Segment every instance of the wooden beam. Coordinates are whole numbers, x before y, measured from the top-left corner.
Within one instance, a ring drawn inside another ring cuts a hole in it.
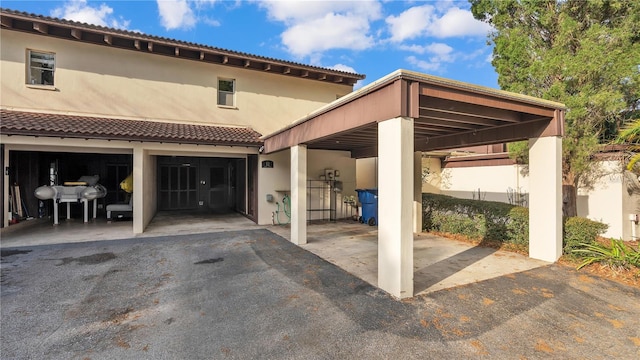
[[[76,39],[81,40],[82,40],[82,31],[79,29],[71,29],[71,36]]]
[[[175,56],[180,56],[180,49],[177,47],[176,46],[174,52]]]
[[[481,118],[498,120],[508,122],[514,122],[514,123],[522,121],[521,115],[519,112],[502,108],[498,108],[465,102],[458,101],[447,99],[427,97],[420,97],[420,108],[430,110],[452,114],[458,114],[477,117]],[[549,118],[553,117],[553,111],[550,111]]]
[[[147,47],[147,48],[149,52],[153,52],[153,44],[152,42],[148,42]]]
[[[289,67],[285,67],[283,73],[284,74],[290,74],[291,70],[291,68]]]
[[[1,25],[2,27],[11,28],[13,27],[13,19],[12,19],[8,17],[2,17],[0,18],[1,22]]]
[[[318,77],[319,80],[326,80],[327,76],[326,74],[320,74]]]
[[[510,124],[497,127],[459,132],[448,135],[431,137],[426,141],[421,143],[415,142],[416,151],[444,150],[472,146],[486,145],[499,143],[510,142],[545,136],[554,136],[549,129],[555,125],[552,120]]]
[[[554,116],[554,108],[529,103],[524,99],[521,101],[517,99],[507,98],[503,96],[474,92],[470,90],[459,89],[430,84],[422,84],[419,94],[433,98],[446,99],[453,101],[486,107],[525,113],[534,114],[551,118]]]
[[[42,23],[38,23],[34,22],[33,25],[33,29],[43,34],[48,34],[48,27],[47,25]]]
[[[246,68],[250,66],[251,64],[250,59],[249,61],[248,59],[244,61],[244,67]]]
[[[488,119],[488,118],[459,114],[453,114],[449,112],[442,111],[434,109],[420,108],[419,117],[421,119],[430,119],[443,120],[451,123],[468,124],[486,126],[498,126],[504,124],[504,121],[497,119]]]
[[[227,64],[229,60],[228,56],[224,55],[226,56],[223,56],[222,60],[222,64]]]
[[[271,64],[265,64],[264,67],[264,71],[271,71]]]
[[[334,82],[337,83],[342,83],[343,81],[343,77],[339,76],[335,76],[334,78]]]
[[[110,45],[112,45],[112,36],[107,34],[105,34],[104,37],[104,42]]]
[[[200,60],[204,60],[205,58],[205,53],[204,51],[200,51],[199,58]]]
[[[302,72],[301,77],[305,78],[309,76],[309,71],[306,70]]]
[[[140,40],[134,40],[134,47],[138,50],[142,49],[141,48]]]

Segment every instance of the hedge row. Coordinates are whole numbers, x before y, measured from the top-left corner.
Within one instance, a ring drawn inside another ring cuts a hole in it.
[[[428,231],[436,231],[463,235],[469,238],[479,240],[489,240],[520,245],[528,245],[529,213],[528,208],[521,207],[499,202],[455,198],[450,196],[425,193],[423,197],[423,230]],[[580,243],[591,243],[607,229],[607,225],[584,218],[576,217],[567,219],[564,223],[564,252],[568,253]]]

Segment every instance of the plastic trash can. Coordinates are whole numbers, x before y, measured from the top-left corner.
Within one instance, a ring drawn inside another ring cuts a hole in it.
[[[355,189],[358,194],[358,199],[362,206],[362,215],[360,221],[367,224],[371,226],[376,225],[378,221],[378,189]]]

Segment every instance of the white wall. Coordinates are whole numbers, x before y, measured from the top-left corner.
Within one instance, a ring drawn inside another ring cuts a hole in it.
[[[602,168],[607,174],[599,179],[592,190],[579,189],[577,199],[578,215],[608,224],[609,228],[602,236],[618,239],[630,240],[632,231],[628,215],[634,213],[640,214],[640,195],[629,195],[623,182],[618,163],[614,161],[605,161]],[[480,189],[480,197],[485,200],[509,203],[508,189],[520,189],[520,193],[525,195],[521,198],[528,202],[529,182],[529,177],[522,176],[519,165],[502,165],[500,166],[448,168],[442,169],[442,180],[441,193],[460,198],[472,199],[474,195],[478,198],[478,189]],[[640,227],[636,226],[636,234],[640,237]],[[513,198],[517,198],[514,193]]]
[[[512,192],[513,203],[519,198],[523,201],[527,201],[527,196],[518,196],[518,188],[520,194],[528,194],[528,179],[521,174],[521,167],[516,165],[501,165],[499,166],[471,167],[449,168],[442,169],[442,194],[453,196],[460,198],[473,199],[473,198],[490,201],[497,201],[509,203],[509,193]]]
[[[272,215],[277,209],[276,201],[280,203],[280,210],[284,212],[282,203],[284,195],[290,196],[290,151],[287,150],[267,155],[261,155],[259,159],[258,189],[258,223],[264,225],[272,223]],[[320,175],[324,174],[325,169],[339,170],[340,176],[336,179],[343,182],[343,193],[337,193],[335,210],[338,218],[350,216],[349,208],[343,204],[343,196],[355,195],[356,161],[350,157],[350,153],[341,151],[314,150],[308,149],[307,170],[308,180],[320,180]],[[311,189],[310,191],[311,197],[308,201],[308,205],[317,208],[322,201],[321,192]],[[273,168],[261,168],[262,160],[271,160],[275,163]],[[322,212],[312,212],[307,220],[323,219]],[[282,212],[279,220],[284,223],[289,220]],[[274,196],[274,202],[268,202],[267,198],[268,193]],[[324,205],[329,205],[329,199],[325,199]],[[324,217],[329,219],[329,213],[325,212]]]

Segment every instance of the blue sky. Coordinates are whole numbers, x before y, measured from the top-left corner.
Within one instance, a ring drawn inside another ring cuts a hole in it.
[[[368,77],[356,86],[361,87],[397,69],[406,69],[490,87],[497,88],[497,75],[490,62],[492,49],[487,43],[487,33],[491,30],[489,26],[473,19],[467,1],[391,1],[387,0],[329,1],[258,1],[183,0],[91,1],[87,0],[39,1],[24,0],[18,1],[3,0],[0,5],[4,8],[135,31],[269,57],[364,74]]]

